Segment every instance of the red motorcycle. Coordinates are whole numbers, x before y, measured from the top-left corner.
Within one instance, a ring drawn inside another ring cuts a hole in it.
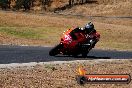
[[[52,56],[59,55],[57,54],[69,55],[76,56],[80,54],[82,54],[83,57],[86,57],[89,52],[93,47],[94,49],[95,44],[99,41],[100,37],[100,34],[95,31],[96,32],[85,33],[87,32],[83,31],[74,32],[74,29],[70,28],[72,29],[68,29],[65,33],[64,31],[62,38],[61,36],[61,40],[59,44],[49,51],[49,55]]]

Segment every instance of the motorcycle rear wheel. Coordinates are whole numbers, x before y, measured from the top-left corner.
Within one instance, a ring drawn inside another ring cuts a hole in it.
[[[88,53],[89,53],[89,51],[85,51],[82,53],[82,57],[86,58]]]
[[[87,46],[83,46],[81,51],[82,51],[81,55],[82,53],[82,57],[86,58],[88,53],[89,53],[89,50],[87,50],[91,47]]]

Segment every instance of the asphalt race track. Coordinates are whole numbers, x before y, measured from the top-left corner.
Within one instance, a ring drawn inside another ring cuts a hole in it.
[[[85,60],[102,59],[132,59],[132,50],[131,52],[129,51],[123,51],[107,50],[99,50],[95,49],[91,50],[87,57],[88,58],[83,58],[80,56],[76,58],[67,56],[59,55],[55,57],[53,56],[49,56],[48,54],[49,50],[53,47],[37,47],[21,46],[12,46],[4,45],[0,45],[0,64],[18,63],[22,63],[37,62],[41,62],[58,61],[64,61],[81,60]]]

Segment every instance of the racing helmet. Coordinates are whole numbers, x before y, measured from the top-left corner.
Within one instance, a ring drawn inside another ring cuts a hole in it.
[[[86,24],[84,28],[87,29],[94,29],[94,26],[92,22],[90,22]]]

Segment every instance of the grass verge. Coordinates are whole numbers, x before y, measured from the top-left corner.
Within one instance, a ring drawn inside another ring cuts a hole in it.
[[[73,26],[82,26],[89,21],[85,18],[71,17],[73,16],[67,17],[63,16],[51,15],[39,15],[19,13],[14,13],[10,12],[8,13],[4,12],[0,12],[0,44],[5,44],[24,45],[40,45],[44,46],[45,45],[54,45],[58,44],[62,33],[63,33],[64,30]],[[131,41],[132,36],[131,34],[132,32],[131,19],[125,19],[125,23],[124,24],[124,19],[119,19],[121,20],[115,19],[111,19],[113,20],[107,19],[109,20],[102,18],[104,19],[98,18],[100,19],[95,18],[97,19],[93,19],[93,21],[97,30],[101,35],[101,38],[99,42],[97,43],[96,48],[112,49],[127,50],[132,50],[132,39]],[[114,23],[116,22],[117,24]]]

